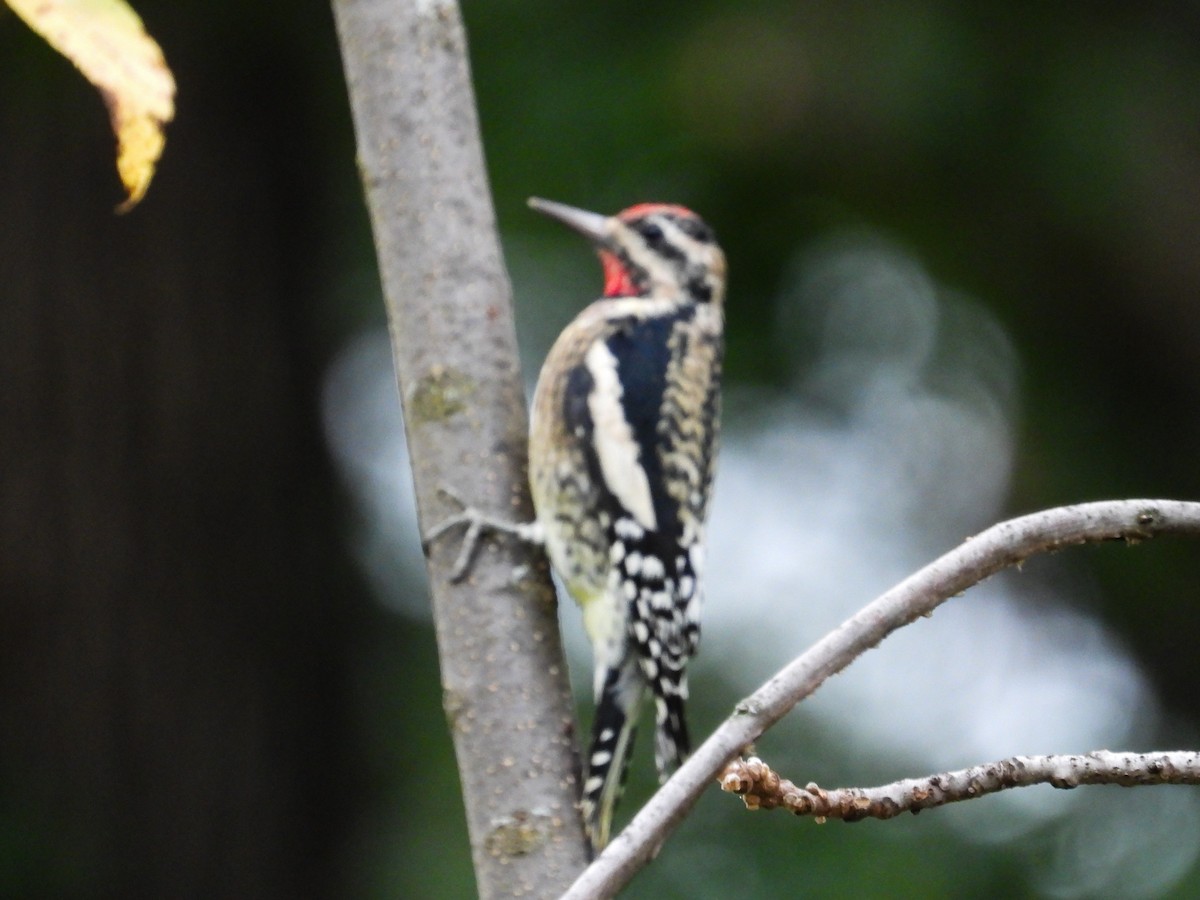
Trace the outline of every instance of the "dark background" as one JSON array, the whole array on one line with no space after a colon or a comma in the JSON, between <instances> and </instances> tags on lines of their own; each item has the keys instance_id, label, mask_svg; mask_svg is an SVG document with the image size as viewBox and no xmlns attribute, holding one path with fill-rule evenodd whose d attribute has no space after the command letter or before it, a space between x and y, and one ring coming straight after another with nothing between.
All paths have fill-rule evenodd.
<instances>
[{"instance_id":1,"label":"dark background","mask_svg":"<svg viewBox=\"0 0 1200 900\"><path fill-rule=\"evenodd\" d=\"M356 517L326 452L317 405L322 375L339 345L383 318L376 285L345 290L372 262L330 9L314 0L277 5L140 0L137 6L179 80L178 113L158 175L141 207L121 218L106 111L91 87L12 15L0 12L0 540L0 892L8 896L469 896L472 880L429 627L375 604L347 549ZM779 386L810 351L798 340L785 359L768 333L794 247L846 226L880 229L918 256L935 278L975 296L1001 321L1019 353L1021 410L1011 511L1114 496L1196 497L1200 352L1200 13L1193 4L925 3L467 3L464 9L497 212L507 243L537 228L522 205L533 192L607 212L646 198L686 202L717 226L735 277L728 371L732 384ZM959 848L931 833L919 852L883 834L906 823L813 829L759 816L741 829L753 878L731 871L729 891L772 897L800 884L888 896L1041 895L1023 867L1037 848ZM1196 722L1199 669L1195 544L1161 541L1132 553L1088 553L1098 613L1122 636L1179 722ZM1172 896L1191 896L1200 877L1193 871ZM667 895L649 874L634 890Z\"/></svg>"}]
</instances>

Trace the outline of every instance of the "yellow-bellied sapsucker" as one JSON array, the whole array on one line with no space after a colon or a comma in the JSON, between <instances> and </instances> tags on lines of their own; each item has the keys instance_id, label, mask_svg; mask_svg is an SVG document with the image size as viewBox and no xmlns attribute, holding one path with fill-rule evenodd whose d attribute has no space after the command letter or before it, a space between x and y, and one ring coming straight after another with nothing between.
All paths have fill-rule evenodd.
<instances>
[{"instance_id":1,"label":"yellow-bellied sapsucker","mask_svg":"<svg viewBox=\"0 0 1200 900\"><path fill-rule=\"evenodd\" d=\"M719 423L726 262L709 227L686 207L642 203L609 218L536 198L529 205L589 238L598 249L605 275L604 295L581 312L560 335L543 365L534 396L529 447L530 477L539 536L543 539L553 566L582 610L594 653L595 718L581 796L585 823L596 848L608 842L612 813L623 783L639 710L648 694L656 708L656 764L662 780L681 763L690 750L684 707L687 696L686 665L698 647L705 524L711 494Z\"/></svg>"}]
</instances>

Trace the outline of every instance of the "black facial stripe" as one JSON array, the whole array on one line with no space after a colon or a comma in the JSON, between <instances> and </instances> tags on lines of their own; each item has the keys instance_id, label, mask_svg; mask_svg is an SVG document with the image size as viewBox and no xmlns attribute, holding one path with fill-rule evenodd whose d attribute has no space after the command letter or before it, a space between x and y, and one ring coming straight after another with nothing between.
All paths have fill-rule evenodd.
<instances>
[{"instance_id":1,"label":"black facial stripe","mask_svg":"<svg viewBox=\"0 0 1200 900\"><path fill-rule=\"evenodd\" d=\"M712 289L706 278L702 275L695 275L688 279L685 287L688 294L696 303L707 303L711 301L712 297Z\"/></svg>"},{"instance_id":2,"label":"black facial stripe","mask_svg":"<svg viewBox=\"0 0 1200 900\"><path fill-rule=\"evenodd\" d=\"M699 219L686 217L673 217L672 221L684 234L701 243L714 243L714 235L709 226Z\"/></svg>"},{"instance_id":3,"label":"black facial stripe","mask_svg":"<svg viewBox=\"0 0 1200 900\"><path fill-rule=\"evenodd\" d=\"M654 222L649 220L641 220L636 224L635 228L642 236L650 246L655 246L662 243L664 239L664 235L660 226Z\"/></svg>"},{"instance_id":4,"label":"black facial stripe","mask_svg":"<svg viewBox=\"0 0 1200 900\"><path fill-rule=\"evenodd\" d=\"M668 242L664 237L659 243L650 245L654 252L663 258L673 262L682 263L686 261L686 256L683 250L676 245Z\"/></svg>"},{"instance_id":5,"label":"black facial stripe","mask_svg":"<svg viewBox=\"0 0 1200 900\"><path fill-rule=\"evenodd\" d=\"M639 294L643 292L649 288L649 273L642 267L634 263L626 249L620 248L616 255L623 269L629 277L630 281L634 286Z\"/></svg>"},{"instance_id":6,"label":"black facial stripe","mask_svg":"<svg viewBox=\"0 0 1200 900\"><path fill-rule=\"evenodd\" d=\"M679 247L671 242L660 226L651 218L637 220L631 224L631 228L642 237L645 243L654 253L663 258L675 262L682 262L686 259L684 251ZM664 217L674 225L678 226L682 220L674 216Z\"/></svg>"}]
</instances>

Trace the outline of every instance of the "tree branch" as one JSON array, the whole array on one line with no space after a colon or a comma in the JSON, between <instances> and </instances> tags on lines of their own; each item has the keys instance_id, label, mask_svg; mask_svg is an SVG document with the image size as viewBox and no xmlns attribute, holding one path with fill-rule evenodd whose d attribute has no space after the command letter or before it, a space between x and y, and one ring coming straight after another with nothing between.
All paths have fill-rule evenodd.
<instances>
[{"instance_id":1,"label":"tree branch","mask_svg":"<svg viewBox=\"0 0 1200 900\"><path fill-rule=\"evenodd\" d=\"M527 424L507 275L503 266L487 182L461 19L453 0L337 0L333 3L352 108L360 167L372 222L413 469L422 533L458 509L436 494L446 484L474 505L523 522L533 518L525 468ZM492 553L479 553L468 580L450 583L456 542L435 541L427 558L446 707L460 772L480 896L558 896L587 862L586 842L576 807L578 772L572 707L553 591L541 553L508 538L488 540Z\"/></svg>"},{"instance_id":2,"label":"tree branch","mask_svg":"<svg viewBox=\"0 0 1200 900\"><path fill-rule=\"evenodd\" d=\"M938 605L998 571L1038 554L1077 544L1114 540L1134 543L1163 534L1200 534L1200 503L1169 500L1117 500L1056 508L1000 523L975 536L890 589L789 664L744 701L640 811L563 897L576 899L613 896L652 858L724 766L830 677L895 630L933 611Z\"/></svg>"},{"instance_id":3,"label":"tree branch","mask_svg":"<svg viewBox=\"0 0 1200 900\"><path fill-rule=\"evenodd\" d=\"M718 779L723 791L739 794L749 810L783 808L795 815L842 819L848 823L868 818L887 819L1011 789L1045 783L1064 790L1084 785L1111 784L1130 787L1166 784L1200 784L1200 751L1161 751L1146 753L1096 751L1080 755L1020 756L917 779L905 779L880 787L824 789L810 782L803 788L780 776L758 757L730 762Z\"/></svg>"}]
</instances>

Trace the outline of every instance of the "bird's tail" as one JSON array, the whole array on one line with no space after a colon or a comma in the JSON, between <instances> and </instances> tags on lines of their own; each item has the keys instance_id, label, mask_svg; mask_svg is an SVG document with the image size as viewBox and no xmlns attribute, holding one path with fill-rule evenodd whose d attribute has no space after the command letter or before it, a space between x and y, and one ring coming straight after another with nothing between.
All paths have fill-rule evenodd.
<instances>
[{"instance_id":1,"label":"bird's tail","mask_svg":"<svg viewBox=\"0 0 1200 900\"><path fill-rule=\"evenodd\" d=\"M679 672L676 677L668 677L663 672L652 684L656 714L655 759L660 782L664 782L684 761L690 753L691 748L685 713L685 702L687 698L687 686L685 673Z\"/></svg>"},{"instance_id":2,"label":"bird's tail","mask_svg":"<svg viewBox=\"0 0 1200 900\"><path fill-rule=\"evenodd\" d=\"M610 668L606 670L596 705L591 744L586 763L581 803L585 828L595 850L600 851L609 841L613 813L623 790L636 729L638 713L645 691L645 685L635 665L627 665L622 668Z\"/></svg>"}]
</instances>

